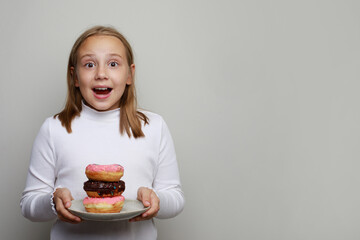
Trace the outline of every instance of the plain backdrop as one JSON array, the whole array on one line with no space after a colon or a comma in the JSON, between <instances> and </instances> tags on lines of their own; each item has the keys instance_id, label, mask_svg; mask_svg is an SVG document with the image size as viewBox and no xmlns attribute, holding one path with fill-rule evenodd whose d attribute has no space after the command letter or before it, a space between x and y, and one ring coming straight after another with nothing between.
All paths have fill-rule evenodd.
<instances>
[{"instance_id":1,"label":"plain backdrop","mask_svg":"<svg viewBox=\"0 0 360 240\"><path fill-rule=\"evenodd\" d=\"M360 97L360 2L355 0L269 0L177 1L166 0L142 1L96 0L58 1L12 1L0 0L0 136L0 167L1 171L0 224L1 239L48 239L51 223L32 223L21 215L19 203L25 183L32 143L43 121L63 108L66 95L66 71L68 55L76 38L87 28L99 24L112 25L122 32L131 43L135 53L137 92L140 106L163 116L169 126L175 143L186 202L185 210L176 218L167 220L156 220L160 240L204 239L329 240L360 239L360 113L359 109Z\"/></svg>"}]
</instances>

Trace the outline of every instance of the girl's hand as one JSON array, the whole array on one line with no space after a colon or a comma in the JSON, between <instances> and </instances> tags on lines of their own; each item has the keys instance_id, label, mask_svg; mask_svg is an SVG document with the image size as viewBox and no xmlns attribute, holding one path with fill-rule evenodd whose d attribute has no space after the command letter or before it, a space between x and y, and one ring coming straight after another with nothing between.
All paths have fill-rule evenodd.
<instances>
[{"instance_id":1,"label":"girl's hand","mask_svg":"<svg viewBox=\"0 0 360 240\"><path fill-rule=\"evenodd\" d=\"M137 195L137 199L142 202L145 207L150 207L147 211L140 215L129 220L131 222L141 221L144 220L148 220L156 216L160 208L159 203L160 205L160 201L155 192L151 189L143 187L139 187Z\"/></svg>"},{"instance_id":2,"label":"girl's hand","mask_svg":"<svg viewBox=\"0 0 360 240\"><path fill-rule=\"evenodd\" d=\"M80 223L81 219L78 217L72 214L67 210L71 205L71 200L73 200L73 198L70 192L67 188L57 188L53 195L53 199L58 216L60 220L71 223L75 224L76 223Z\"/></svg>"}]
</instances>

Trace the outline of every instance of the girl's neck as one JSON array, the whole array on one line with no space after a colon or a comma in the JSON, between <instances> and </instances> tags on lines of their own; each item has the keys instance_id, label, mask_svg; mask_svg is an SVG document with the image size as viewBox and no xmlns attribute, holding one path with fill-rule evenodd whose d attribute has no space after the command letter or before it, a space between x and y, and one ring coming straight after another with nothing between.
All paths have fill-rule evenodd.
<instances>
[{"instance_id":1,"label":"girl's neck","mask_svg":"<svg viewBox=\"0 0 360 240\"><path fill-rule=\"evenodd\" d=\"M120 108L114 109L115 110L103 111L97 111L97 110L90 107L83 101L82 102L82 107L81 116L84 117L94 120L99 121L111 121L115 120L119 121L120 113Z\"/></svg>"}]
</instances>

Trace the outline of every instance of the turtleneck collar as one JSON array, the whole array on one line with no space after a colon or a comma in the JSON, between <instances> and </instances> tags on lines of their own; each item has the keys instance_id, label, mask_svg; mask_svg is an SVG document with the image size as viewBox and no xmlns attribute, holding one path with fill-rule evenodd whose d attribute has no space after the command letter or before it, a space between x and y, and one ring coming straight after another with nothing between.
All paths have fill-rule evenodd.
<instances>
[{"instance_id":1,"label":"turtleneck collar","mask_svg":"<svg viewBox=\"0 0 360 240\"><path fill-rule=\"evenodd\" d=\"M114 109L115 110L103 111L98 111L88 106L82 100L82 107L81 116L92 120L99 121L110 121L119 120L120 112L120 108Z\"/></svg>"}]
</instances>

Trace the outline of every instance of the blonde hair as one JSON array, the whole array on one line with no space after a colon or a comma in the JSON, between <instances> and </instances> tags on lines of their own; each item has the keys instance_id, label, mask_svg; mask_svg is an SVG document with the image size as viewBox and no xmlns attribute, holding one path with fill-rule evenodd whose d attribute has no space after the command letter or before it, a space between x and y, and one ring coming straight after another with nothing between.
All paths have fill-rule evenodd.
<instances>
[{"instance_id":1,"label":"blonde hair","mask_svg":"<svg viewBox=\"0 0 360 240\"><path fill-rule=\"evenodd\" d=\"M72 74L71 68L73 68L75 73L78 55L78 50L84 41L91 36L112 36L118 38L123 44L125 48L127 61L129 68L134 62L134 58L131 46L124 36L112 27L98 26L94 26L80 35L74 44L70 53L67 70L67 84L68 88L66 104L62 111L54 116L59 118L63 127L65 127L68 133L72 133L71 125L72 121L76 116L80 116L80 112L82 111L82 96L78 87L75 87L75 74ZM120 133L124 134L125 131L129 137L133 136L134 138L143 137L145 136L142 130L142 121L144 125L149 123L149 119L144 113L137 111L137 102L134 81L134 76L133 74L132 84L126 86L123 94L119 101L120 113Z\"/></svg>"}]
</instances>

